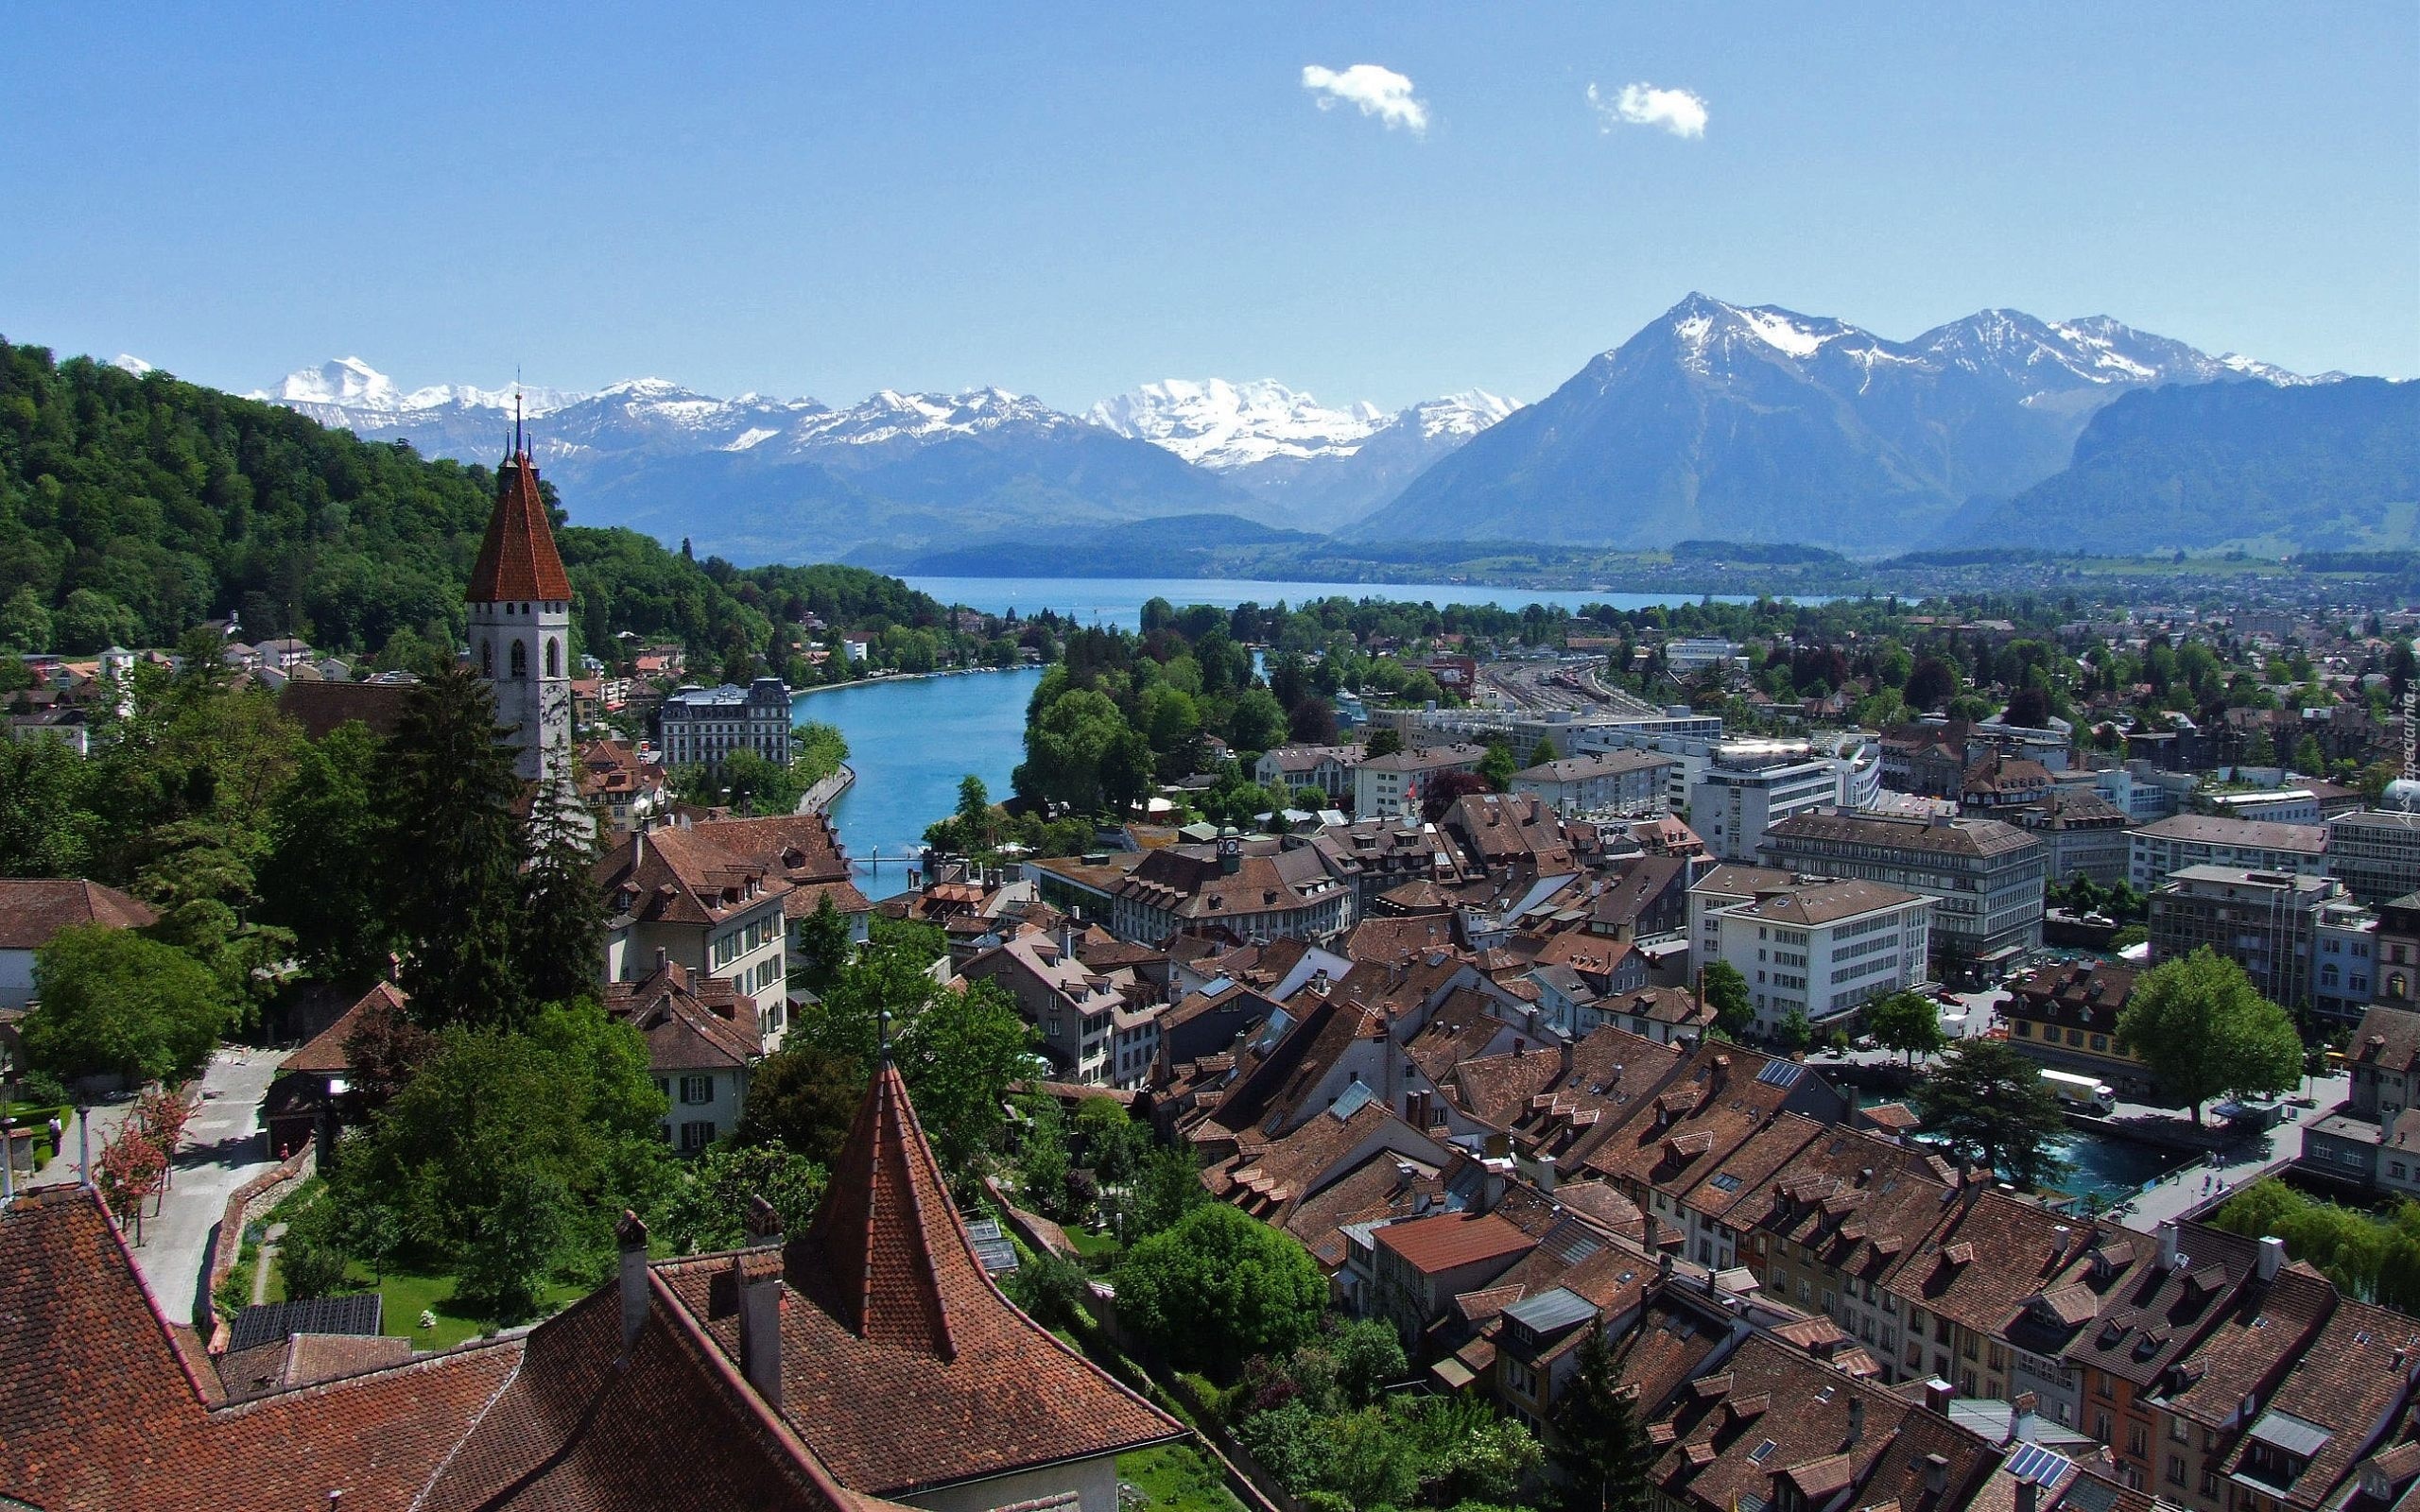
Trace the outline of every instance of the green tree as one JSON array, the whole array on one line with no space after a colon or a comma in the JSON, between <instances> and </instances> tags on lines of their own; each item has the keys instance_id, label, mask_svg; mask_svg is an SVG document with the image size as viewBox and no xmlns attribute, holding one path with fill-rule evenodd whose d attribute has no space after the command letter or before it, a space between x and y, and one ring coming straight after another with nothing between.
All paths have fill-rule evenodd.
<instances>
[{"instance_id":1,"label":"green tree","mask_svg":"<svg viewBox=\"0 0 2420 1512\"><path fill-rule=\"evenodd\" d=\"M1705 1002L1715 1012L1717 1029L1735 1039L1755 1022L1755 1012L1745 976L1726 961L1711 961L1703 969L1701 982Z\"/></svg>"},{"instance_id":2,"label":"green tree","mask_svg":"<svg viewBox=\"0 0 2420 1512\"><path fill-rule=\"evenodd\" d=\"M849 1054L829 1050L794 1029L779 1050L757 1063L751 1075L745 1105L732 1138L741 1147L782 1149L826 1169L837 1160L865 1092L867 1078L864 1063Z\"/></svg>"},{"instance_id":3,"label":"green tree","mask_svg":"<svg viewBox=\"0 0 2420 1512\"><path fill-rule=\"evenodd\" d=\"M25 1020L21 1037L29 1064L64 1079L113 1074L135 1079L169 1079L201 1065L232 1020L233 1011L216 976L182 952L129 930L79 924L60 930L35 954L34 987L39 1007Z\"/></svg>"},{"instance_id":4,"label":"green tree","mask_svg":"<svg viewBox=\"0 0 2420 1512\"><path fill-rule=\"evenodd\" d=\"M636 1031L585 1001L545 1007L523 1032L453 1025L442 1032L437 1051L346 1151L334 1184L348 1212L372 1202L390 1207L431 1257L458 1267L464 1294L507 1320L529 1315L547 1273L565 1267L594 1273L610 1254L613 1218L624 1208L652 1211L668 1164L661 1127L668 1105L648 1073L646 1043Z\"/></svg>"},{"instance_id":5,"label":"green tree","mask_svg":"<svg viewBox=\"0 0 2420 1512\"><path fill-rule=\"evenodd\" d=\"M492 695L468 669L453 667L417 686L389 747L393 774L389 807L394 854L411 862L387 868L392 887L390 917L406 951L401 984L421 1022L435 1027L459 1022L509 1025L520 1021L527 1002L516 968L515 944L522 912L519 875L523 838L512 809L521 792L510 750L500 745Z\"/></svg>"},{"instance_id":6,"label":"green tree","mask_svg":"<svg viewBox=\"0 0 2420 1512\"><path fill-rule=\"evenodd\" d=\"M1228 740L1238 753L1260 753L1283 744L1288 735L1287 710L1268 689L1256 687L1245 690L1236 699L1228 722Z\"/></svg>"},{"instance_id":7,"label":"green tree","mask_svg":"<svg viewBox=\"0 0 2420 1512\"><path fill-rule=\"evenodd\" d=\"M818 900L817 908L799 924L790 959L790 983L812 993L825 991L853 956L856 947L848 917L839 912L828 893Z\"/></svg>"},{"instance_id":8,"label":"green tree","mask_svg":"<svg viewBox=\"0 0 2420 1512\"><path fill-rule=\"evenodd\" d=\"M285 1232L276 1246L277 1269L289 1299L309 1299L343 1292L351 1261L343 1217L337 1204L321 1190L285 1218Z\"/></svg>"},{"instance_id":9,"label":"green tree","mask_svg":"<svg viewBox=\"0 0 2420 1512\"><path fill-rule=\"evenodd\" d=\"M1134 1245L1115 1275L1121 1318L1183 1367L1206 1368L1225 1378L1251 1354L1283 1355L1312 1337L1322 1314L1327 1286L1315 1261L1292 1237L1222 1203L1199 1207L1173 1226Z\"/></svg>"},{"instance_id":10,"label":"green tree","mask_svg":"<svg viewBox=\"0 0 2420 1512\"><path fill-rule=\"evenodd\" d=\"M384 971L396 942L387 905L388 882L396 853L390 840L391 816L382 798L387 759L383 744L359 722L349 722L301 750L294 777L278 792L268 815L268 853L262 866L263 912L293 933L302 960L313 974L345 984L366 981Z\"/></svg>"},{"instance_id":11,"label":"green tree","mask_svg":"<svg viewBox=\"0 0 2420 1512\"><path fill-rule=\"evenodd\" d=\"M744 1224L752 1198L762 1196L782 1218L786 1233L802 1231L811 1218L827 1182L827 1168L803 1155L778 1146L717 1144L688 1162L668 1183L649 1224L652 1234L677 1255L736 1249L749 1242Z\"/></svg>"},{"instance_id":12,"label":"green tree","mask_svg":"<svg viewBox=\"0 0 2420 1512\"><path fill-rule=\"evenodd\" d=\"M0 608L0 647L9 648L21 653L40 653L49 650L52 637L52 616L30 586L20 586Z\"/></svg>"},{"instance_id":13,"label":"green tree","mask_svg":"<svg viewBox=\"0 0 2420 1512\"><path fill-rule=\"evenodd\" d=\"M1558 1445L1553 1456L1565 1486L1564 1505L1572 1512L1643 1512L1647 1498L1647 1475L1654 1455L1638 1418L1633 1394L1626 1391L1602 1332L1591 1325L1578 1350L1576 1375L1553 1411Z\"/></svg>"},{"instance_id":14,"label":"green tree","mask_svg":"<svg viewBox=\"0 0 2420 1512\"><path fill-rule=\"evenodd\" d=\"M1478 767L1478 775L1484 780L1491 790L1501 793L1509 790L1512 779L1518 766L1510 746L1499 737L1489 741L1485 754Z\"/></svg>"},{"instance_id":15,"label":"green tree","mask_svg":"<svg viewBox=\"0 0 2420 1512\"><path fill-rule=\"evenodd\" d=\"M90 765L60 739L37 739L0 746L0 875L18 877L77 876L86 872L95 826L87 799Z\"/></svg>"},{"instance_id":16,"label":"green tree","mask_svg":"<svg viewBox=\"0 0 2420 1512\"><path fill-rule=\"evenodd\" d=\"M1363 759L1369 760L1398 753L1404 748L1401 733L1391 728L1380 728L1371 731L1363 746Z\"/></svg>"},{"instance_id":17,"label":"green tree","mask_svg":"<svg viewBox=\"0 0 2420 1512\"><path fill-rule=\"evenodd\" d=\"M1048 1216L1064 1217L1071 1160L1065 1118L1055 1096L1044 1091L1018 1098L1017 1106L1024 1122L1017 1138L1017 1184L1027 1204Z\"/></svg>"},{"instance_id":18,"label":"green tree","mask_svg":"<svg viewBox=\"0 0 2420 1512\"><path fill-rule=\"evenodd\" d=\"M2048 1146L2066 1130L2060 1102L2043 1082L2037 1063L2003 1040L1968 1039L1957 1041L1927 1076L1914 1083L1913 1102L1927 1127L1954 1153L1989 1170L2003 1172L2022 1186L2036 1187L2064 1169Z\"/></svg>"},{"instance_id":19,"label":"green tree","mask_svg":"<svg viewBox=\"0 0 2420 1512\"><path fill-rule=\"evenodd\" d=\"M1170 1228L1211 1199L1201 1179L1200 1167L1186 1149L1162 1146L1152 1148L1142 1162L1132 1181L1125 1212L1129 1241Z\"/></svg>"},{"instance_id":20,"label":"green tree","mask_svg":"<svg viewBox=\"0 0 2420 1512\"><path fill-rule=\"evenodd\" d=\"M1886 1049L1904 1054L1911 1066L1916 1057L1937 1054L1949 1042L1940 1025L1938 1009L1933 1002L1919 992L1902 991L1889 995L1867 1010L1867 1024L1876 1041Z\"/></svg>"},{"instance_id":21,"label":"green tree","mask_svg":"<svg viewBox=\"0 0 2420 1512\"><path fill-rule=\"evenodd\" d=\"M1780 1019L1775 1031L1775 1040L1781 1048L1793 1055L1804 1054L1814 1042L1814 1029L1811 1022L1802 1008L1792 1007Z\"/></svg>"},{"instance_id":22,"label":"green tree","mask_svg":"<svg viewBox=\"0 0 2420 1512\"><path fill-rule=\"evenodd\" d=\"M267 848L259 832L214 816L179 820L160 826L143 837L144 862L131 889L152 905L159 918L147 932L208 967L220 981L222 1000L240 1008L246 1021L273 989L280 965L291 957L297 940L291 931L251 918L256 901L253 862Z\"/></svg>"},{"instance_id":23,"label":"green tree","mask_svg":"<svg viewBox=\"0 0 2420 1512\"><path fill-rule=\"evenodd\" d=\"M530 861L520 876L520 903L514 951L521 991L532 1002L564 1001L598 990L603 978L607 920L603 896L595 880L597 819L581 803L568 781L541 783L533 797L523 843Z\"/></svg>"},{"instance_id":24,"label":"green tree","mask_svg":"<svg viewBox=\"0 0 2420 1512\"><path fill-rule=\"evenodd\" d=\"M958 990L941 988L898 1030L893 1041L893 1059L907 1084L921 1121L941 1162L961 1192L976 1184L980 1158L997 1143L1005 1124L1002 1109L1009 1086L1034 1072L1033 1033L1003 988L987 981Z\"/></svg>"},{"instance_id":25,"label":"green tree","mask_svg":"<svg viewBox=\"0 0 2420 1512\"><path fill-rule=\"evenodd\" d=\"M1343 1321L1326 1343L1335 1364L1336 1385L1348 1405L1366 1405L1378 1400L1386 1387L1405 1378L1409 1368L1408 1358L1393 1325L1374 1316Z\"/></svg>"},{"instance_id":26,"label":"green tree","mask_svg":"<svg viewBox=\"0 0 2420 1512\"><path fill-rule=\"evenodd\" d=\"M2273 1094L2298 1084L2304 1068L2301 1043L2286 1012L2260 996L2240 966L2206 947L2162 964L2140 975L2117 1024L2118 1042L2143 1061L2166 1094L2188 1106L2198 1126L2204 1102L2221 1093Z\"/></svg>"}]
</instances>

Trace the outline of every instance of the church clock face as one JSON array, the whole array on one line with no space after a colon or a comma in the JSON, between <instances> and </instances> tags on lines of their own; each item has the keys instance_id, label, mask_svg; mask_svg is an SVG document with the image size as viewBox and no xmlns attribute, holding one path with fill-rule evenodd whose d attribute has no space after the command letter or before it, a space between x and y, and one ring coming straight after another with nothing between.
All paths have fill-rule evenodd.
<instances>
[{"instance_id":1,"label":"church clock face","mask_svg":"<svg viewBox=\"0 0 2420 1512\"><path fill-rule=\"evenodd\" d=\"M541 696L541 716L545 723L551 724L559 720L569 722L570 694L567 686L560 682L550 682L544 687Z\"/></svg>"}]
</instances>

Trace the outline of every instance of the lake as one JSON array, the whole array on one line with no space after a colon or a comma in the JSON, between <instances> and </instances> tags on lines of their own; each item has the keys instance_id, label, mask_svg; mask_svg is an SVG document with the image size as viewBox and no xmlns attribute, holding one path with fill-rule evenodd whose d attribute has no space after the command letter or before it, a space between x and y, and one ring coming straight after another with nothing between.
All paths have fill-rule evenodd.
<instances>
[{"instance_id":1,"label":"lake","mask_svg":"<svg viewBox=\"0 0 2420 1512\"><path fill-rule=\"evenodd\" d=\"M1603 603L1625 610L1697 602L1704 595L1523 589L1482 584L1326 582L1236 579L1051 578L910 576L904 581L943 602L998 614L1012 609L1028 615L1046 608L1079 621L1138 627L1142 604L1159 596L1181 608L1200 603L1230 609L1248 601L1269 607L1282 601L1292 607L1322 597L1374 598L1437 605L1487 604L1516 611L1533 603L1559 606L1576 612L1585 604ZM1715 595L1721 602L1750 602L1750 595ZM1811 595L1803 602L1825 602L1825 595Z\"/></svg>"},{"instance_id":2,"label":"lake","mask_svg":"<svg viewBox=\"0 0 2420 1512\"><path fill-rule=\"evenodd\" d=\"M880 679L799 694L793 700L793 718L835 725L844 732L857 780L833 806L832 816L853 858L882 858L870 869L860 867L859 883L868 896L879 900L906 890L906 865L893 859L920 845L925 827L954 811L960 779L971 772L984 780L995 801L1009 795L1011 771L1022 759L1025 709L1042 674L1038 667L1005 672Z\"/></svg>"}]
</instances>

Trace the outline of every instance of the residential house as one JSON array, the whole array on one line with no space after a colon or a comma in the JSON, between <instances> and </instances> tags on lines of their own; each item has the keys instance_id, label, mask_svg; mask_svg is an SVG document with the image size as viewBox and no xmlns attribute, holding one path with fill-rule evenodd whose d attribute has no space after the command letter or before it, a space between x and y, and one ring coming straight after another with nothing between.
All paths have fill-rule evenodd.
<instances>
[{"instance_id":1,"label":"residential house","mask_svg":"<svg viewBox=\"0 0 2420 1512\"><path fill-rule=\"evenodd\" d=\"M1189 844L1150 849L1111 886L1107 925L1121 939L1158 946L1177 935L1223 931L1246 941L1264 941L1288 936L1324 943L1341 936L1355 921L1353 886L1329 875L1317 848L1301 844L1288 849L1273 841L1246 842L1230 828L1211 846Z\"/></svg>"},{"instance_id":2,"label":"residential house","mask_svg":"<svg viewBox=\"0 0 2420 1512\"><path fill-rule=\"evenodd\" d=\"M723 978L707 976L660 954L655 970L641 981L608 983L605 994L606 1011L635 1028L648 1044L649 1072L668 1104L664 1135L673 1149L693 1157L735 1128L743 1112L752 1066L770 1048L754 1000Z\"/></svg>"},{"instance_id":3,"label":"residential house","mask_svg":"<svg viewBox=\"0 0 2420 1512\"><path fill-rule=\"evenodd\" d=\"M653 972L660 954L699 974L729 979L735 989L767 1005L786 1004L786 904L792 885L762 860L733 852L696 830L669 826L622 837L599 856L595 874L609 914L606 960L607 982L631 982ZM768 1038L777 1037L786 1026L778 1022L767 1026Z\"/></svg>"},{"instance_id":4,"label":"residential house","mask_svg":"<svg viewBox=\"0 0 2420 1512\"><path fill-rule=\"evenodd\" d=\"M73 927L142 928L156 923L156 916L147 904L111 886L79 879L0 878L0 1009L23 1009L36 1001L35 964L37 953L63 929Z\"/></svg>"},{"instance_id":5,"label":"residential house","mask_svg":"<svg viewBox=\"0 0 2420 1512\"><path fill-rule=\"evenodd\" d=\"M1675 758L1641 750L1622 749L1574 754L1515 772L1510 791L1534 797L1560 815L1570 816L1588 814L1659 815L1667 811L1670 771L1681 765Z\"/></svg>"},{"instance_id":6,"label":"residential house","mask_svg":"<svg viewBox=\"0 0 2420 1512\"><path fill-rule=\"evenodd\" d=\"M2127 814L2087 787L2063 783L2027 803L1999 811L1996 816L2034 835L2046 849L2046 873L2049 880L2063 885L2082 875L2105 887L2129 877L2131 848Z\"/></svg>"},{"instance_id":7,"label":"residential house","mask_svg":"<svg viewBox=\"0 0 2420 1512\"><path fill-rule=\"evenodd\" d=\"M813 811L770 816L700 821L689 833L760 868L788 885L783 901L788 959L803 960L810 954L805 927L827 903L846 920L850 941L861 945L868 939L873 905L856 885L852 865L828 813Z\"/></svg>"},{"instance_id":8,"label":"residential house","mask_svg":"<svg viewBox=\"0 0 2420 1512\"><path fill-rule=\"evenodd\" d=\"M1300 787L1315 787L1332 800L1342 801L1353 795L1353 769L1362 755L1358 746L1286 745L1263 753L1254 765L1254 782L1290 793Z\"/></svg>"},{"instance_id":9,"label":"residential house","mask_svg":"<svg viewBox=\"0 0 2420 1512\"><path fill-rule=\"evenodd\" d=\"M1374 1287L1362 1303L1366 1313L1390 1320L1409 1348L1443 1315L1457 1295L1478 1289L1539 1246L1538 1237L1494 1212L1448 1211L1401 1219L1367 1230Z\"/></svg>"},{"instance_id":10,"label":"residential house","mask_svg":"<svg viewBox=\"0 0 2420 1512\"><path fill-rule=\"evenodd\" d=\"M1063 1080L1082 1085L1132 1089L1143 1085L1158 1055L1161 1005L1147 1000L1132 969L1098 973L1081 962L1072 928L1055 935L1028 928L1013 933L1004 943L974 957L960 973L973 981L994 981L1008 992L1039 1035L1041 1046Z\"/></svg>"},{"instance_id":11,"label":"residential house","mask_svg":"<svg viewBox=\"0 0 2420 1512\"><path fill-rule=\"evenodd\" d=\"M2052 1070L2092 1076L2130 1099L2140 1100L2155 1091L2153 1075L2135 1055L2118 1045L2117 1022L2130 998L2137 973L2133 969L2105 962L2077 963L2057 962L2036 969L2011 985L2009 1001L2002 1006L2014 1046Z\"/></svg>"}]
</instances>

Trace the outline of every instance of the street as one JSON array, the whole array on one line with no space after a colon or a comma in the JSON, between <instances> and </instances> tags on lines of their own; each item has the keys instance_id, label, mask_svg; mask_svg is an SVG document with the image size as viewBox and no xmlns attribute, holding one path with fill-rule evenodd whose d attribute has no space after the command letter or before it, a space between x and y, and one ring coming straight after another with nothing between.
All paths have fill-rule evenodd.
<instances>
[{"instance_id":1,"label":"street","mask_svg":"<svg viewBox=\"0 0 2420 1512\"><path fill-rule=\"evenodd\" d=\"M231 1046L216 1053L201 1076L203 1094L173 1160L171 1184L159 1200L158 1210L142 1217L142 1243L133 1246L133 1225L126 1226L139 1269L173 1322L189 1322L205 1304L202 1269L207 1246L230 1194L270 1165L267 1139L256 1121L259 1105L283 1054ZM95 1160L130 1114L134 1100L129 1096L90 1109L92 1153ZM45 1178L74 1180L78 1130L69 1127L62 1160L45 1172Z\"/></svg>"}]
</instances>

